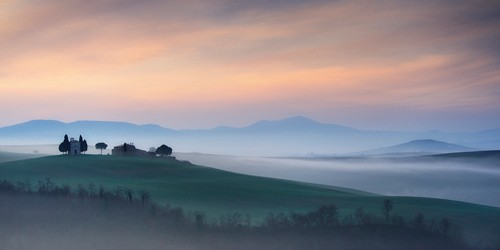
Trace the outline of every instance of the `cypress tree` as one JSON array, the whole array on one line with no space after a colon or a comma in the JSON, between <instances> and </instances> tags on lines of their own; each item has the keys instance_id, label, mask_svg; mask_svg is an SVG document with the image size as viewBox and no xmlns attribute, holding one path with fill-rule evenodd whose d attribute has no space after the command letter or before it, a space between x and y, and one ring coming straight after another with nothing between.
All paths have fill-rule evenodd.
<instances>
[{"instance_id":1,"label":"cypress tree","mask_svg":"<svg viewBox=\"0 0 500 250\"><path fill-rule=\"evenodd\" d=\"M63 142L59 145L59 151L63 153L68 152L69 152L70 148L70 144L67 134L65 134Z\"/></svg>"},{"instance_id":2,"label":"cypress tree","mask_svg":"<svg viewBox=\"0 0 500 250\"><path fill-rule=\"evenodd\" d=\"M83 140L82 144L81 145L81 152L86 152L88 148L88 145L86 140Z\"/></svg>"}]
</instances>

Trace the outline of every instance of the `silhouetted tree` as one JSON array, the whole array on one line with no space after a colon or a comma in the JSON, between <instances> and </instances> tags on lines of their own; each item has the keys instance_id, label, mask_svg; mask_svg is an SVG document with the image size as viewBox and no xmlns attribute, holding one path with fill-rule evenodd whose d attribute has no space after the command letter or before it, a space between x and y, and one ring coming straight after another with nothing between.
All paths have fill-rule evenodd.
<instances>
[{"instance_id":1,"label":"silhouetted tree","mask_svg":"<svg viewBox=\"0 0 500 250\"><path fill-rule=\"evenodd\" d=\"M103 142L100 142L95 145L96 149L101 150L101 154L102 156L102 152L103 148L104 150L106 149L108 145L107 144Z\"/></svg>"},{"instance_id":2,"label":"silhouetted tree","mask_svg":"<svg viewBox=\"0 0 500 250\"><path fill-rule=\"evenodd\" d=\"M86 141L86 140L83 139L81 135L79 136L80 152L86 152L88 149L88 145Z\"/></svg>"},{"instance_id":3,"label":"silhouetted tree","mask_svg":"<svg viewBox=\"0 0 500 250\"><path fill-rule=\"evenodd\" d=\"M16 184L16 190L23 192L30 193L32 192L31 182L30 184L29 180L27 180L23 182L22 181L18 181Z\"/></svg>"},{"instance_id":4,"label":"silhouetted tree","mask_svg":"<svg viewBox=\"0 0 500 250\"><path fill-rule=\"evenodd\" d=\"M292 223L297 227L307 227L308 225L307 221L304 220L307 216L301 214L295 213L294 212L291 216L291 221L289 218L286 213L279 213L275 215L274 213L271 213L266 216L264 223L265 226L269 228L278 229L289 228Z\"/></svg>"},{"instance_id":5,"label":"silhouetted tree","mask_svg":"<svg viewBox=\"0 0 500 250\"><path fill-rule=\"evenodd\" d=\"M96 185L94 183L90 183L89 185L88 183L88 187L89 197L93 197L91 198L97 197L97 192Z\"/></svg>"},{"instance_id":6,"label":"silhouetted tree","mask_svg":"<svg viewBox=\"0 0 500 250\"><path fill-rule=\"evenodd\" d=\"M81 145L81 152L86 152L88 149L88 145L86 140L83 140L82 144Z\"/></svg>"},{"instance_id":7,"label":"silhouetted tree","mask_svg":"<svg viewBox=\"0 0 500 250\"><path fill-rule=\"evenodd\" d=\"M290 220L294 227L301 228L311 227L312 225L310 218L305 214L303 214L292 212L290 215ZM287 217L283 217L283 222L287 222ZM275 219L272 217L270 217L270 219Z\"/></svg>"},{"instance_id":8,"label":"silhouetted tree","mask_svg":"<svg viewBox=\"0 0 500 250\"><path fill-rule=\"evenodd\" d=\"M77 187L77 191L78 197L82 200L90 195L89 194L89 193L87 189L81 184L80 183Z\"/></svg>"},{"instance_id":9,"label":"silhouetted tree","mask_svg":"<svg viewBox=\"0 0 500 250\"><path fill-rule=\"evenodd\" d=\"M323 228L330 228L338 225L339 224L337 207L335 205L331 204L332 205L325 205L320 207L317 211L310 213L310 217L314 218L314 223L316 227Z\"/></svg>"},{"instance_id":10,"label":"silhouetted tree","mask_svg":"<svg viewBox=\"0 0 500 250\"><path fill-rule=\"evenodd\" d=\"M63 142L59 145L59 151L63 153L69 152L70 150L70 144L67 134L65 134Z\"/></svg>"},{"instance_id":11,"label":"silhouetted tree","mask_svg":"<svg viewBox=\"0 0 500 250\"><path fill-rule=\"evenodd\" d=\"M175 228L179 228L183 222L183 221L185 218L184 210L182 208L178 207L179 208L174 208L169 211L171 216L173 217L173 223L175 227Z\"/></svg>"},{"instance_id":12,"label":"silhouetted tree","mask_svg":"<svg viewBox=\"0 0 500 250\"><path fill-rule=\"evenodd\" d=\"M451 224L449 220L445 217L441 220L440 226L440 230L441 232L444 236L448 236L451 226Z\"/></svg>"},{"instance_id":13,"label":"silhouetted tree","mask_svg":"<svg viewBox=\"0 0 500 250\"><path fill-rule=\"evenodd\" d=\"M133 201L133 192L132 190L128 188L124 188L124 190L126 194L127 199L131 204Z\"/></svg>"},{"instance_id":14,"label":"silhouetted tree","mask_svg":"<svg viewBox=\"0 0 500 250\"><path fill-rule=\"evenodd\" d=\"M367 223L366 219L366 215L363 208L360 207L355 210L355 214L354 214L356 219L357 219L359 224L362 225L366 225Z\"/></svg>"},{"instance_id":15,"label":"silhouetted tree","mask_svg":"<svg viewBox=\"0 0 500 250\"><path fill-rule=\"evenodd\" d=\"M203 229L205 220L205 216L203 214L199 213L198 212L195 216L195 224L197 229L199 230Z\"/></svg>"},{"instance_id":16,"label":"silhouetted tree","mask_svg":"<svg viewBox=\"0 0 500 250\"><path fill-rule=\"evenodd\" d=\"M164 144L163 144L158 148L156 150L156 154L164 156L168 156L172 154L172 148Z\"/></svg>"},{"instance_id":17,"label":"silhouetted tree","mask_svg":"<svg viewBox=\"0 0 500 250\"><path fill-rule=\"evenodd\" d=\"M390 212L391 212L393 208L393 204L391 200L387 199L384 199L382 209L382 213L387 223L389 222L389 218Z\"/></svg>"},{"instance_id":18,"label":"silhouetted tree","mask_svg":"<svg viewBox=\"0 0 500 250\"><path fill-rule=\"evenodd\" d=\"M240 213L236 212L234 213L225 215L220 217L220 225L227 228L235 228L242 225L242 216Z\"/></svg>"},{"instance_id":19,"label":"silhouetted tree","mask_svg":"<svg viewBox=\"0 0 500 250\"><path fill-rule=\"evenodd\" d=\"M99 187L99 199L104 199L105 191L104 187L105 186L101 185Z\"/></svg>"},{"instance_id":20,"label":"silhouetted tree","mask_svg":"<svg viewBox=\"0 0 500 250\"><path fill-rule=\"evenodd\" d=\"M420 212L416 214L413 221L414 227L420 230L424 230L426 227L425 221L424 219L424 215Z\"/></svg>"},{"instance_id":21,"label":"silhouetted tree","mask_svg":"<svg viewBox=\"0 0 500 250\"><path fill-rule=\"evenodd\" d=\"M394 225L399 226L403 226L405 225L405 221L403 217L399 215L393 215L391 219L391 224Z\"/></svg>"},{"instance_id":22,"label":"silhouetted tree","mask_svg":"<svg viewBox=\"0 0 500 250\"><path fill-rule=\"evenodd\" d=\"M10 182L5 180L1 180L3 181L0 181L0 191L12 193L16 192L16 188L16 186ZM21 189L17 189L18 190L22 191Z\"/></svg>"},{"instance_id":23,"label":"silhouetted tree","mask_svg":"<svg viewBox=\"0 0 500 250\"><path fill-rule=\"evenodd\" d=\"M150 194L146 191L145 190L141 190L140 192L139 190L140 199L141 197L142 206L144 207L147 202L149 202L150 198Z\"/></svg>"}]
</instances>

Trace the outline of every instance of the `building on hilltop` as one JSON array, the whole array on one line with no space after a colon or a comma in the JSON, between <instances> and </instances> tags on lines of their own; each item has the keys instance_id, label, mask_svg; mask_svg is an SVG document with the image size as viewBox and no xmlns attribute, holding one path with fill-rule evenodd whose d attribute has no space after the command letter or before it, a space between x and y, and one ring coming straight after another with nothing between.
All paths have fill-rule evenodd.
<instances>
[{"instance_id":1,"label":"building on hilltop","mask_svg":"<svg viewBox=\"0 0 500 250\"><path fill-rule=\"evenodd\" d=\"M87 141L83 139L83 138L80 134L79 140L74 140L76 139L72 138L69 139L67 134L64 135L64 140L60 143L58 148L61 153L71 155L79 155L87 151L88 147Z\"/></svg>"},{"instance_id":2,"label":"building on hilltop","mask_svg":"<svg viewBox=\"0 0 500 250\"><path fill-rule=\"evenodd\" d=\"M81 145L80 141L76 140L73 138L71 138L70 141L70 149L68 153L68 154L73 155L77 155L81 154Z\"/></svg>"},{"instance_id":3,"label":"building on hilltop","mask_svg":"<svg viewBox=\"0 0 500 250\"><path fill-rule=\"evenodd\" d=\"M150 156L150 153L146 151L139 149L138 149L131 143L124 143L124 144L116 146L112 149L112 155L125 156Z\"/></svg>"}]
</instances>

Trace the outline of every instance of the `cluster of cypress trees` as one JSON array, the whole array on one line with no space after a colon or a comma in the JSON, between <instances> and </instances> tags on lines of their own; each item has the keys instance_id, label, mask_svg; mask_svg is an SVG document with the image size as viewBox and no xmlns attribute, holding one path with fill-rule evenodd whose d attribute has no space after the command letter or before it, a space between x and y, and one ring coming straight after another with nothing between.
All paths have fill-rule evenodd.
<instances>
[{"instance_id":1,"label":"cluster of cypress trees","mask_svg":"<svg viewBox=\"0 0 500 250\"><path fill-rule=\"evenodd\" d=\"M60 143L59 147L59 151L63 153L68 153L69 155L70 147L70 142L67 134L65 134L63 142ZM80 148L80 152L85 152L88 150L88 146L87 141L83 139L81 135L79 137Z\"/></svg>"}]
</instances>

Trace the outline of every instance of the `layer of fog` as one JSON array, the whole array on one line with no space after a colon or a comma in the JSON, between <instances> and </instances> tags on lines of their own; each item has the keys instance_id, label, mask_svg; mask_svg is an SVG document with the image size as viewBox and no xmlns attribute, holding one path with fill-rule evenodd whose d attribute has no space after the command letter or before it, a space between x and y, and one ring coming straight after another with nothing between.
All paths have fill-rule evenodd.
<instances>
[{"instance_id":1,"label":"layer of fog","mask_svg":"<svg viewBox=\"0 0 500 250\"><path fill-rule=\"evenodd\" d=\"M184 153L175 153L178 159L191 161L192 163L245 174L285 179L351 188L384 195L430 197L457 200L500 207L500 169L498 161L494 163L483 161L466 162L438 160L432 161L388 160L373 158L279 158L230 156ZM31 146L0 146L0 151L33 154L41 156L45 154L60 154L57 149L57 145L33 145ZM88 154L101 154L94 147L89 146ZM111 147L108 147L102 154L111 154Z\"/></svg>"},{"instance_id":2,"label":"layer of fog","mask_svg":"<svg viewBox=\"0 0 500 250\"><path fill-rule=\"evenodd\" d=\"M484 161L466 162L447 160L438 160L428 161L407 159L403 160L370 158L272 158L211 155L191 153L175 153L178 159L191 161L192 163L245 174L285 179L350 188L379 194L397 196L411 196L441 198L475 203L500 207L500 168L493 163Z\"/></svg>"}]
</instances>

